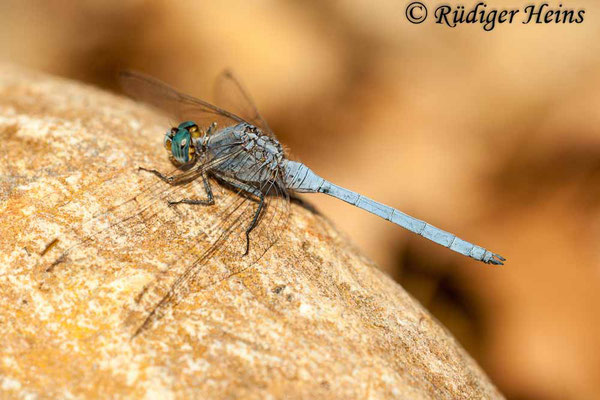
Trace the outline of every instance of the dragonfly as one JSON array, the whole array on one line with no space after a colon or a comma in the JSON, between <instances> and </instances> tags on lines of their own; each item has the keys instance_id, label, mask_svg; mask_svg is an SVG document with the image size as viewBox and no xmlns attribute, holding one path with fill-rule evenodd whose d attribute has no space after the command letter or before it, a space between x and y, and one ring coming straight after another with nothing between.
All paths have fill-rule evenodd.
<instances>
[{"instance_id":1,"label":"dragonfly","mask_svg":"<svg viewBox=\"0 0 600 400\"><path fill-rule=\"evenodd\" d=\"M303 163L288 159L281 144L257 110L246 91L230 72L225 72L225 77L230 80L244 100L250 111L250 117L244 118L206 102L184 94L156 79L137 72L128 71L121 74L122 86L128 95L162 109L183 121L164 135L165 147L176 164L192 168L177 175L167 176L154 169L141 168L155 175L169 185L176 185L191 179L202 178L206 191L207 199L181 199L170 204L214 205L210 184L208 180L209 175L238 189L246 194L258 198L258 206L245 232L246 244L244 255L248 255L251 233L258 223L269 196L282 197L289 201L289 192L306 193L321 193L334 197L391 222L449 249L487 264L503 265L505 258L484 248L461 239L455 235L353 191L337 185L319 176ZM211 120L207 130L200 129L201 124ZM186 120L193 114L199 115L199 119Z\"/></svg>"},{"instance_id":2,"label":"dragonfly","mask_svg":"<svg viewBox=\"0 0 600 400\"><path fill-rule=\"evenodd\" d=\"M226 70L217 79L218 106L183 93L157 79L135 71L120 72L120 83L125 93L134 99L149 104L176 119L177 123L164 134L163 144L175 169L168 174L152 168L139 167L140 171L154 175L157 180L156 184L144 190L145 196L136 196L134 212L139 215L152 207L161 198L171 207L219 207L211 233L213 238L209 245L197 250L200 241L192 241L186 251L191 257L181 269L176 277L155 293L145 316L135 331L135 337L160 316L160 311L189 291L191 285L199 280L199 270L210 260L228 254L228 264L240 263L241 267L230 267L229 276L247 268L262 257L276 243L287 228L290 215L290 198L296 193L322 193L336 198L389 221L451 250L487 264L503 265L505 258L484 248L461 239L428 223L324 179L302 163L289 159L283 147L258 110L248 93L231 72ZM192 182L201 182L203 196L172 197L178 188ZM214 181L236 193L217 205L212 186ZM132 219L123 212L126 217L108 228ZM207 281L201 288L213 284Z\"/></svg>"}]
</instances>

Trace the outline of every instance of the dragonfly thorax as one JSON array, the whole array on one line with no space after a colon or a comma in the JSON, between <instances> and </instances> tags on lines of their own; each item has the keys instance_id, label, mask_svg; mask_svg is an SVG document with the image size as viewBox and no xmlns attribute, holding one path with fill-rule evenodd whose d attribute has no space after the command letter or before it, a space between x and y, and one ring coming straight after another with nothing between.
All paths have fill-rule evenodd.
<instances>
[{"instance_id":1,"label":"dragonfly thorax","mask_svg":"<svg viewBox=\"0 0 600 400\"><path fill-rule=\"evenodd\" d=\"M265 182L271 181L282 174L282 170L285 160L283 149L279 142L271 136L263 133L260 129L246 122L242 122L236 125L223 128L208 137L205 155L207 162L211 163L215 160L210 169L213 174L221 177L225 177L257 187L263 187Z\"/></svg>"},{"instance_id":2,"label":"dragonfly thorax","mask_svg":"<svg viewBox=\"0 0 600 400\"><path fill-rule=\"evenodd\" d=\"M284 158L284 153L281 144L274 138L265 134L258 128L249 124L246 123L238 125L241 129L236 130L243 147L245 151L252 155L255 160L269 166L271 170L274 169L281 165Z\"/></svg>"}]
</instances>

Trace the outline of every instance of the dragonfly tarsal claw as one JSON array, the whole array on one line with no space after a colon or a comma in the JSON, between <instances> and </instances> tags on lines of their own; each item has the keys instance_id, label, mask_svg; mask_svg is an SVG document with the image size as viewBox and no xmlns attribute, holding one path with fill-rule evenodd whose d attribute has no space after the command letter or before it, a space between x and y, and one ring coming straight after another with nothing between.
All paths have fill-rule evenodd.
<instances>
[{"instance_id":1,"label":"dragonfly tarsal claw","mask_svg":"<svg viewBox=\"0 0 600 400\"><path fill-rule=\"evenodd\" d=\"M250 240L249 236L249 232L247 230L246 235L246 244L245 251L242 256L243 257L247 256L249 253Z\"/></svg>"},{"instance_id":2,"label":"dragonfly tarsal claw","mask_svg":"<svg viewBox=\"0 0 600 400\"><path fill-rule=\"evenodd\" d=\"M172 184L174 180L174 176L166 176L154 169L149 169L142 167L138 167L138 171L142 171L154 174L162 180L167 183Z\"/></svg>"}]
</instances>

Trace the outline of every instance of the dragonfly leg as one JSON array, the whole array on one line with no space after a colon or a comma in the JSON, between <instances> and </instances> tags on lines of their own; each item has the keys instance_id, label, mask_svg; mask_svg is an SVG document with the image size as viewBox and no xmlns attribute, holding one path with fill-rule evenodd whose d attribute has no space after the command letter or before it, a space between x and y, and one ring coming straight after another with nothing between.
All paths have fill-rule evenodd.
<instances>
[{"instance_id":1,"label":"dragonfly leg","mask_svg":"<svg viewBox=\"0 0 600 400\"><path fill-rule=\"evenodd\" d=\"M217 175L217 178L236 188L241 190L249 194L256 196L259 200L259 204L252 220L245 232L246 240L246 249L243 255L247 255L249 252L250 238L250 234L253 229L257 226L260 215L264 207L264 202L265 198L264 194L254 187L245 183L231 178L226 176L221 175Z\"/></svg>"},{"instance_id":2,"label":"dragonfly leg","mask_svg":"<svg viewBox=\"0 0 600 400\"><path fill-rule=\"evenodd\" d=\"M248 254L249 253L250 237L250 233L257 225L259 217L264 206L264 194L260 193L260 202L255 214L251 223L246 230L245 234L246 236L246 249L244 255L244 256Z\"/></svg>"},{"instance_id":3,"label":"dragonfly leg","mask_svg":"<svg viewBox=\"0 0 600 400\"><path fill-rule=\"evenodd\" d=\"M184 175L183 174L171 176L167 176L163 174L157 170L153 169L147 169L143 167L138 167L138 170L148 172L153 174L159 178L163 181L171 185L177 185L179 182L178 177L182 175Z\"/></svg>"},{"instance_id":4,"label":"dragonfly leg","mask_svg":"<svg viewBox=\"0 0 600 400\"><path fill-rule=\"evenodd\" d=\"M201 177L203 181L204 187L207 197L207 199L190 199L186 198L176 201L169 201L169 205L183 204L200 205L214 205L214 199L211 186L206 173L202 173Z\"/></svg>"}]
</instances>

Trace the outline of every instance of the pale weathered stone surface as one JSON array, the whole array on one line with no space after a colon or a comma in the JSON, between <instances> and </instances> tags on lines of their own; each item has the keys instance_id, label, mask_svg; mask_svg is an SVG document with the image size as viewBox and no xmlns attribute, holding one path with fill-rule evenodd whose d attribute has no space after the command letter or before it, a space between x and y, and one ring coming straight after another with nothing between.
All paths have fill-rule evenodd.
<instances>
[{"instance_id":1,"label":"pale weathered stone surface","mask_svg":"<svg viewBox=\"0 0 600 400\"><path fill-rule=\"evenodd\" d=\"M153 111L125 99L89 87L4 66L0 70L0 292L3 305L0 309L0 397L81 398L325 398L329 399L380 398L502 398L477 365L442 327L406 292L356 251L325 219L293 203L290 228L259 263L244 270L236 269L234 260L224 257L202 268L191 292L133 340L132 335L141 314L135 298L158 282L170 282L195 253L184 252L193 244L205 245L201 234L215 217L217 208L171 208L155 204L145 218L103 231L103 214L116 221L152 196L139 195L135 201L126 202L157 181L136 171L137 166L150 166L166 171L172 170L160 143L167 123ZM218 203L234 195L217 188ZM62 260L64 250L77 244ZM92 233L94 239L80 242Z\"/></svg>"}]
</instances>

